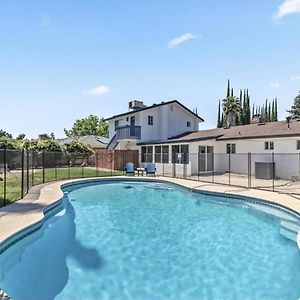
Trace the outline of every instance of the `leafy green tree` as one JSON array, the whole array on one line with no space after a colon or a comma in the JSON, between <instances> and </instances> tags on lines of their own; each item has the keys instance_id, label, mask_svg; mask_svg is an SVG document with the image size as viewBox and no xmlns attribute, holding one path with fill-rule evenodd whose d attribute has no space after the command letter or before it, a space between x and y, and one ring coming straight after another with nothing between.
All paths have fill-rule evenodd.
<instances>
[{"instance_id":1,"label":"leafy green tree","mask_svg":"<svg viewBox=\"0 0 300 300\"><path fill-rule=\"evenodd\" d=\"M72 141L72 142L64 144L64 149L67 154L76 154L81 155L85 157L87 157L93 154L93 151L90 145L86 144L76 141Z\"/></svg>"},{"instance_id":2,"label":"leafy green tree","mask_svg":"<svg viewBox=\"0 0 300 300\"><path fill-rule=\"evenodd\" d=\"M62 149L60 145L56 142L50 139L51 140L39 140L37 143L37 150L39 151L56 152L62 152Z\"/></svg>"},{"instance_id":3,"label":"leafy green tree","mask_svg":"<svg viewBox=\"0 0 300 300\"><path fill-rule=\"evenodd\" d=\"M234 96L230 96L224 99L222 104L223 108L224 117L226 121L228 126L234 126L236 123L236 118L237 114L239 117L241 109L240 108L240 102L238 98Z\"/></svg>"},{"instance_id":4,"label":"leafy green tree","mask_svg":"<svg viewBox=\"0 0 300 300\"><path fill-rule=\"evenodd\" d=\"M1 138L0 136L0 149L6 148L7 149L16 150L14 149L19 149L19 145L18 144L15 140L11 138L6 136L2 136Z\"/></svg>"},{"instance_id":5,"label":"leafy green tree","mask_svg":"<svg viewBox=\"0 0 300 300\"><path fill-rule=\"evenodd\" d=\"M21 147L27 150L31 150L38 151L38 140L33 139L29 140L27 139L22 142Z\"/></svg>"},{"instance_id":6,"label":"leafy green tree","mask_svg":"<svg viewBox=\"0 0 300 300\"><path fill-rule=\"evenodd\" d=\"M50 140L51 138L48 134L44 133L45 134L40 134L39 137L40 140Z\"/></svg>"},{"instance_id":7,"label":"leafy green tree","mask_svg":"<svg viewBox=\"0 0 300 300\"><path fill-rule=\"evenodd\" d=\"M40 140L33 139L31 140L24 140L21 145L20 147L28 150L35 151L40 152L38 151L57 152L62 152L62 147L56 142L50 139Z\"/></svg>"},{"instance_id":8,"label":"leafy green tree","mask_svg":"<svg viewBox=\"0 0 300 300\"><path fill-rule=\"evenodd\" d=\"M3 137L12 138L12 135L1 129L0 130L0 137Z\"/></svg>"},{"instance_id":9,"label":"leafy green tree","mask_svg":"<svg viewBox=\"0 0 300 300\"><path fill-rule=\"evenodd\" d=\"M292 106L291 105L291 109L286 112L288 112L290 117L294 119L296 118L300 118L300 91L299 94L294 98L294 102Z\"/></svg>"},{"instance_id":10,"label":"leafy green tree","mask_svg":"<svg viewBox=\"0 0 300 300\"><path fill-rule=\"evenodd\" d=\"M26 135L22 133L20 134L16 137L16 140L24 140L25 136Z\"/></svg>"},{"instance_id":11,"label":"leafy green tree","mask_svg":"<svg viewBox=\"0 0 300 300\"><path fill-rule=\"evenodd\" d=\"M71 137L76 137L88 135L95 135L108 136L108 125L103 119L98 117L94 115L90 115L89 117L81 119L76 120L71 129L69 130L64 129L66 136Z\"/></svg>"}]
</instances>

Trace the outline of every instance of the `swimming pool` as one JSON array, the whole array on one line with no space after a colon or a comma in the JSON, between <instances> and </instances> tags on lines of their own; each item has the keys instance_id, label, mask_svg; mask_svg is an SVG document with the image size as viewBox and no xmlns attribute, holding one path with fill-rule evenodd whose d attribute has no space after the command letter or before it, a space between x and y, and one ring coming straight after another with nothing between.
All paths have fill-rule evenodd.
<instances>
[{"instance_id":1,"label":"swimming pool","mask_svg":"<svg viewBox=\"0 0 300 300\"><path fill-rule=\"evenodd\" d=\"M63 201L63 209L47 220L40 229L20 241L0 255L0 286L16 300L79 299L253 299L298 299L300 295L300 261L299 250L296 243L282 234L282 222L299 227L298 218L279 210L277 217L258 210L256 204L227 197L190 192L177 186L158 182L107 181L68 185L63 188L66 195ZM268 208L273 214L272 208Z\"/></svg>"}]
</instances>

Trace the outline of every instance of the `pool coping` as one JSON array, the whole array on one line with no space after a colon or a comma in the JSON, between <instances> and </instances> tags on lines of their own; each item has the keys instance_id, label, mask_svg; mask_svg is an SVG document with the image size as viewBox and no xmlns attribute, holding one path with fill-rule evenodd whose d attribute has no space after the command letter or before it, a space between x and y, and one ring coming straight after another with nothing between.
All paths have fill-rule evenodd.
<instances>
[{"instance_id":1,"label":"pool coping","mask_svg":"<svg viewBox=\"0 0 300 300\"><path fill-rule=\"evenodd\" d=\"M84 178L59 181L38 185L30 189L28 194L22 199L0 209L0 254L21 239L27 236L41 227L48 212L53 210L61 204L64 196L62 187L69 185L76 184L80 182L85 183L89 182L106 181L134 180L141 181L159 181L174 184L194 191L216 195L229 197L274 207L290 212L300 220L300 200L288 194L282 194L274 192L250 189L243 188L210 183L204 183L191 180L165 177L151 177L113 176L111 177L100 177ZM297 235L297 243L300 250L300 230Z\"/></svg>"}]
</instances>

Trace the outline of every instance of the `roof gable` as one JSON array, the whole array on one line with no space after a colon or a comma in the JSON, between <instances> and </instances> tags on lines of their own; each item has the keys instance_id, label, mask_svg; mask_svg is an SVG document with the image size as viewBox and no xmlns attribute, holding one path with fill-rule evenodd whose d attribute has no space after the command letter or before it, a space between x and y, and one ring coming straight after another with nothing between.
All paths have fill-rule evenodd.
<instances>
[{"instance_id":1,"label":"roof gable","mask_svg":"<svg viewBox=\"0 0 300 300\"><path fill-rule=\"evenodd\" d=\"M166 105L175 104L179 105L182 108L192 115L197 118L202 122L204 121L200 116L193 112L177 100L171 100L173 101L163 102L162 102L158 104L153 104L152 106L148 106L144 108L143 108L128 112L112 116L112 117L104 119L104 121L107 121L124 116L130 115L131 114L138 113L142 111L148 110L162 106Z\"/></svg>"}]
</instances>

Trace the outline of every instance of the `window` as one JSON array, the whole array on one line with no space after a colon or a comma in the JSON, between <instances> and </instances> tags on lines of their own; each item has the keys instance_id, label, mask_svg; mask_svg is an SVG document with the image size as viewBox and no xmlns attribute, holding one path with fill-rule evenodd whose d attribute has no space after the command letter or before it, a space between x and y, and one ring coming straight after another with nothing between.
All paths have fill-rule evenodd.
<instances>
[{"instance_id":1,"label":"window","mask_svg":"<svg viewBox=\"0 0 300 300\"><path fill-rule=\"evenodd\" d=\"M169 163L169 147L168 145L166 146L162 146L162 162L165 163Z\"/></svg>"},{"instance_id":2,"label":"window","mask_svg":"<svg viewBox=\"0 0 300 300\"><path fill-rule=\"evenodd\" d=\"M157 163L161 163L161 157L162 159L161 150L161 146L155 146L155 162Z\"/></svg>"},{"instance_id":3,"label":"window","mask_svg":"<svg viewBox=\"0 0 300 300\"><path fill-rule=\"evenodd\" d=\"M169 147L168 145L166 146L155 146L155 162L158 163L169 163Z\"/></svg>"},{"instance_id":4,"label":"window","mask_svg":"<svg viewBox=\"0 0 300 300\"><path fill-rule=\"evenodd\" d=\"M141 162L153 162L153 146L144 146L142 147L141 148Z\"/></svg>"},{"instance_id":5,"label":"window","mask_svg":"<svg viewBox=\"0 0 300 300\"><path fill-rule=\"evenodd\" d=\"M120 120L116 120L115 123L115 130L116 130L118 126L119 128L119 124Z\"/></svg>"},{"instance_id":6,"label":"window","mask_svg":"<svg viewBox=\"0 0 300 300\"><path fill-rule=\"evenodd\" d=\"M172 163L184 164L188 164L189 162L189 145L173 145L172 148Z\"/></svg>"},{"instance_id":7,"label":"window","mask_svg":"<svg viewBox=\"0 0 300 300\"><path fill-rule=\"evenodd\" d=\"M191 127L191 122L189 121L187 121L187 127Z\"/></svg>"},{"instance_id":8,"label":"window","mask_svg":"<svg viewBox=\"0 0 300 300\"><path fill-rule=\"evenodd\" d=\"M148 125L153 125L153 116L148 116Z\"/></svg>"},{"instance_id":9,"label":"window","mask_svg":"<svg viewBox=\"0 0 300 300\"><path fill-rule=\"evenodd\" d=\"M229 154L235 154L236 152L236 144L227 144L226 147L226 153Z\"/></svg>"},{"instance_id":10,"label":"window","mask_svg":"<svg viewBox=\"0 0 300 300\"><path fill-rule=\"evenodd\" d=\"M274 142L272 141L270 142L265 142L265 150L274 150Z\"/></svg>"},{"instance_id":11,"label":"window","mask_svg":"<svg viewBox=\"0 0 300 300\"><path fill-rule=\"evenodd\" d=\"M297 140L297 150L300 150L300 140Z\"/></svg>"},{"instance_id":12,"label":"window","mask_svg":"<svg viewBox=\"0 0 300 300\"><path fill-rule=\"evenodd\" d=\"M189 146L187 145L181 145L181 155L182 155L181 159L181 163L186 164L190 163L189 162Z\"/></svg>"}]
</instances>

